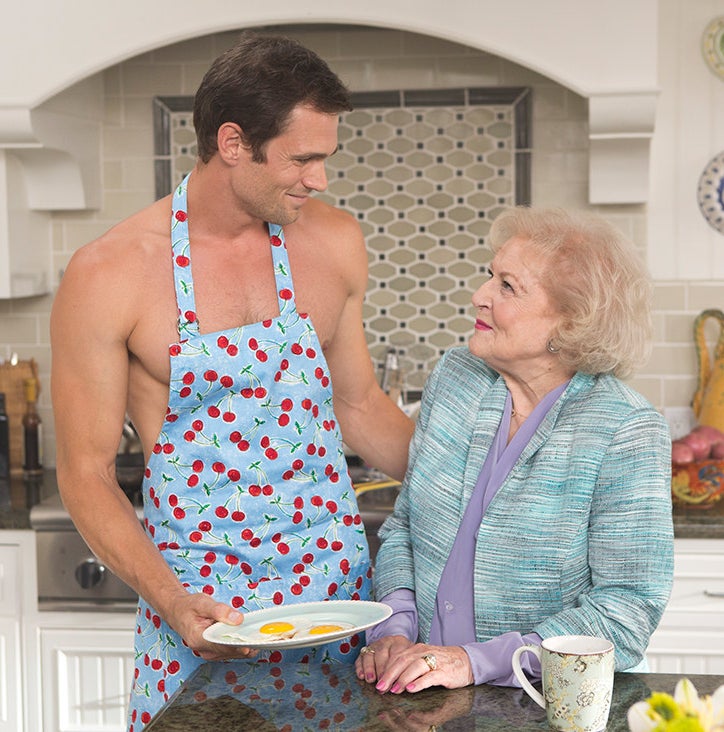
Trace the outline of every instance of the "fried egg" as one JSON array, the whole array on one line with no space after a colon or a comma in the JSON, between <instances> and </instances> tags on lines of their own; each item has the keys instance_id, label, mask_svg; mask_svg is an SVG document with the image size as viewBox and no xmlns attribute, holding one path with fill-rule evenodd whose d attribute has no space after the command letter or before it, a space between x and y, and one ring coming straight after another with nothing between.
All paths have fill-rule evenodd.
<instances>
[{"instance_id":1,"label":"fried egg","mask_svg":"<svg viewBox=\"0 0 724 732\"><path fill-rule=\"evenodd\" d=\"M327 621L311 621L307 619L289 618L291 619L271 621L258 626L252 625L245 628L243 624L238 629L223 634L223 638L243 644L252 645L256 643L266 643L293 639L297 640L307 638L312 638L340 632L354 627L351 623Z\"/></svg>"}]
</instances>

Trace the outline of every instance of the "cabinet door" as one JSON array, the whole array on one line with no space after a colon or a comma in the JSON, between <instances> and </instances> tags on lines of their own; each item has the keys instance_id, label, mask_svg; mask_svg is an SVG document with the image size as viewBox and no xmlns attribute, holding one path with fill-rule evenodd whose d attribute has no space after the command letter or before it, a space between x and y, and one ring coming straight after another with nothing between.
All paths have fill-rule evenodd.
<instances>
[{"instance_id":1,"label":"cabinet door","mask_svg":"<svg viewBox=\"0 0 724 732\"><path fill-rule=\"evenodd\" d=\"M20 646L19 601L20 595L18 577L19 547L0 544L0 732L16 732L23 729L23 714L22 672Z\"/></svg>"},{"instance_id":2,"label":"cabinet door","mask_svg":"<svg viewBox=\"0 0 724 732\"><path fill-rule=\"evenodd\" d=\"M96 732L123 732L126 728L126 713L133 671L133 631L88 629L46 629L41 629L41 669L43 708L43 729L47 732L79 732L85 730Z\"/></svg>"}]
</instances>

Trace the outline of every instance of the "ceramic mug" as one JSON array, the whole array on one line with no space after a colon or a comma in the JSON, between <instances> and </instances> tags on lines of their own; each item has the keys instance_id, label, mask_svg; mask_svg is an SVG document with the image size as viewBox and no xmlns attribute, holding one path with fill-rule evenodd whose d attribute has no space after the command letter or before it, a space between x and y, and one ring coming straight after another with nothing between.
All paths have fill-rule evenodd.
<instances>
[{"instance_id":1,"label":"ceramic mug","mask_svg":"<svg viewBox=\"0 0 724 732\"><path fill-rule=\"evenodd\" d=\"M597 732L605 729L609 714L612 696L614 669L614 645L604 638L588 636L558 636L543 640L541 645L525 645L515 650L512 660L514 674L528 695L545 710L550 728L567 732ZM541 665L543 694L539 693L532 685L521 668L520 658L523 653L532 653L538 657Z\"/></svg>"}]
</instances>

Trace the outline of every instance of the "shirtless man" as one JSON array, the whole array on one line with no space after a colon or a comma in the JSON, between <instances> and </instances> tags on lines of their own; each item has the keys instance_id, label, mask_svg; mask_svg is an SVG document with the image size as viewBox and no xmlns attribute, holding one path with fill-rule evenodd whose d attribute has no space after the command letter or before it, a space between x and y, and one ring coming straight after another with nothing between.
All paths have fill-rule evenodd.
<instances>
[{"instance_id":1,"label":"shirtless man","mask_svg":"<svg viewBox=\"0 0 724 732\"><path fill-rule=\"evenodd\" d=\"M338 114L350 108L348 91L319 57L289 39L248 36L212 64L196 95L194 113L199 159L193 171L174 193L129 218L75 253L62 279L52 311L52 391L57 433L57 472L62 499L87 543L108 567L139 593L136 672L129 713L129 729L139 730L200 662L245 655L243 649L206 642L201 632L217 620L239 625L245 611L302 601L369 598L370 574L368 551L342 449L341 438L366 461L400 480L405 472L412 423L378 388L366 345L361 314L367 279L367 257L361 232L353 217L310 196L326 188L325 159L337 149ZM145 526L141 526L115 478L115 458L126 412L140 435L147 463L143 489ZM358 649L347 641L288 654L353 661Z\"/></svg>"}]
</instances>

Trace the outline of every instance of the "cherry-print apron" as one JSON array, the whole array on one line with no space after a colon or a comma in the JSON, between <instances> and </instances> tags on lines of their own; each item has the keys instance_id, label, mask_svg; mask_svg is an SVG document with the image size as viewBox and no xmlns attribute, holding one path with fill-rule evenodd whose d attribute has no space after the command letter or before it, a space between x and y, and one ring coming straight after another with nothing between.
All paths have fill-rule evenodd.
<instances>
[{"instance_id":1,"label":"cherry-print apron","mask_svg":"<svg viewBox=\"0 0 724 732\"><path fill-rule=\"evenodd\" d=\"M216 333L200 333L195 307L186 207L187 177L174 193L171 228L180 341L170 346L171 380L165 422L146 469L143 488L146 531L189 592L202 592L243 612L308 601L370 598L371 574L367 542L347 468L332 403L332 388L328 368L310 318L296 309L294 291L282 227L269 225L280 316ZM129 709L129 730L140 730L202 661L142 598L138 607L135 652L135 671ZM258 658L269 661L354 661L362 639L355 637L312 649L260 652Z\"/></svg>"}]
</instances>

